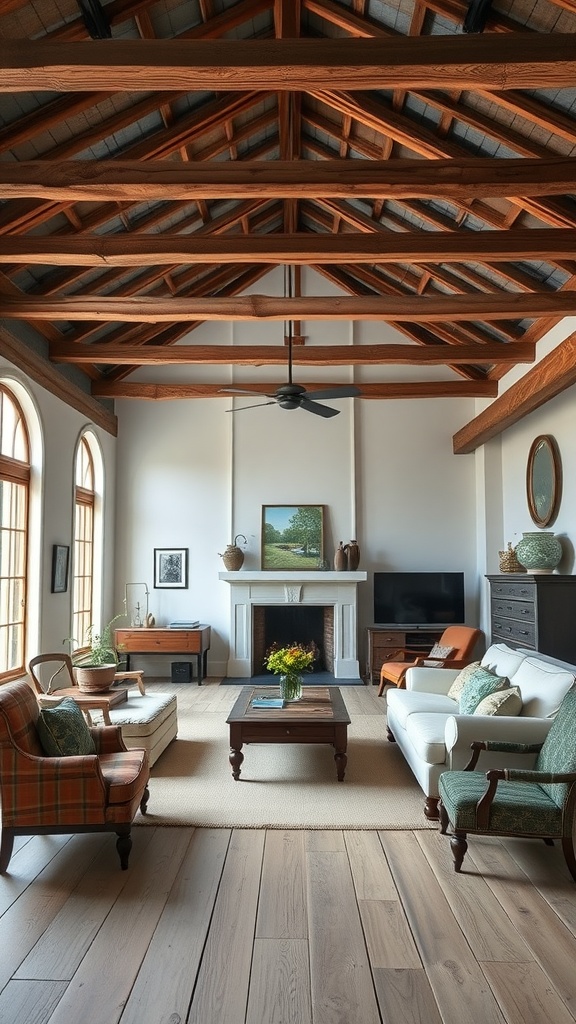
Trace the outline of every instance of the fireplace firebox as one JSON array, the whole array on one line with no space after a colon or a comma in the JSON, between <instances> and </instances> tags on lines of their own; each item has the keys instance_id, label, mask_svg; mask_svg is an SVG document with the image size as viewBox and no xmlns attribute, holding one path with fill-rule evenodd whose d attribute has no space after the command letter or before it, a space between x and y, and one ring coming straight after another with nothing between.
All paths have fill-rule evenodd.
<instances>
[{"instance_id":1,"label":"fireplace firebox","mask_svg":"<svg viewBox=\"0 0 576 1024\"><path fill-rule=\"evenodd\" d=\"M318 652L312 667L312 672L333 671L334 658L333 645L333 634L334 610L332 606L307 606L289 604L269 606L254 606L252 611L253 627L253 650L254 674L267 671L263 666L267 652L274 643L280 646L287 646L292 643L299 643L304 646L313 645Z\"/></svg>"}]
</instances>

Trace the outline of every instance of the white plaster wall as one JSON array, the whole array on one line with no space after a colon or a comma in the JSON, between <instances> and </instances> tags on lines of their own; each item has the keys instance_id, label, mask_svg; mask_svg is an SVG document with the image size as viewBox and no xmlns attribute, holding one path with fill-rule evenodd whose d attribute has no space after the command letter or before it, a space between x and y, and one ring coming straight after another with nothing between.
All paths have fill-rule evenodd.
<instances>
[{"instance_id":1,"label":"white plaster wall","mask_svg":"<svg viewBox=\"0 0 576 1024\"><path fill-rule=\"evenodd\" d=\"M453 456L451 436L473 416L473 400L333 401L341 415L328 420L298 410L288 411L272 405L246 409L258 399L227 396L221 399L157 402L116 402L119 420L117 549L116 582L119 596L126 581L147 581L151 591L150 606L159 624L190 616L211 624L213 631L208 671L224 674L228 651L230 595L228 585L217 580L223 565L218 555L238 532L247 536L244 569L260 569L261 505L301 503L325 505L325 555L331 562L337 542L358 539L362 554L360 568L368 570L368 583L359 585L360 655L365 656L364 630L372 621L372 572L376 569L462 569L466 572L467 606L471 623L477 620L476 517L474 456ZM130 380L221 382L224 388L261 380L264 391L287 378L283 367L187 367L139 368ZM398 332L381 324L312 321L301 324L308 345L410 342ZM181 343L234 345L278 343L284 334L283 322L205 324ZM152 591L152 559L154 546L190 546L190 587L188 591ZM357 380L454 379L454 373L443 366L425 370L394 366L363 369ZM354 381L353 371L346 367L308 369L294 365L295 382ZM341 294L329 281L309 270L302 274L304 294ZM278 268L250 291L282 295L282 272ZM170 672L169 658L155 659L154 671L166 675Z\"/></svg>"}]
</instances>

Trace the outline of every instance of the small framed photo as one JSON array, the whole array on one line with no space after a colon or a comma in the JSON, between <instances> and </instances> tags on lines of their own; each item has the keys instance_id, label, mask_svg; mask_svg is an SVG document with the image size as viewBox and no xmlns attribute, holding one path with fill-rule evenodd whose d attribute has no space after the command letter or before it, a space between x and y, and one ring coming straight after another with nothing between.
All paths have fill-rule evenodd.
<instances>
[{"instance_id":1,"label":"small framed photo","mask_svg":"<svg viewBox=\"0 0 576 1024\"><path fill-rule=\"evenodd\" d=\"M70 550L69 546L54 544L52 550L52 558L51 593L66 593L68 586L69 554Z\"/></svg>"},{"instance_id":2,"label":"small framed photo","mask_svg":"<svg viewBox=\"0 0 576 1024\"><path fill-rule=\"evenodd\" d=\"M264 505L262 509L262 547L261 564L263 570L317 569L323 557L323 527L324 505L302 505L298 506L280 505Z\"/></svg>"},{"instance_id":3,"label":"small framed photo","mask_svg":"<svg viewBox=\"0 0 576 1024\"><path fill-rule=\"evenodd\" d=\"M188 548L154 548L154 588L175 589L186 589L188 585Z\"/></svg>"}]
</instances>

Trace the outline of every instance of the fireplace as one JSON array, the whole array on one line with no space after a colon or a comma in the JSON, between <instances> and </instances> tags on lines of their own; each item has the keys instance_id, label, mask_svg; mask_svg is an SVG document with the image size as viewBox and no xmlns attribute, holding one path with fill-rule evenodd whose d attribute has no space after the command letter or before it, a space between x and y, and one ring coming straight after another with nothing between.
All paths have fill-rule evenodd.
<instances>
[{"instance_id":1,"label":"fireplace","mask_svg":"<svg viewBox=\"0 0 576 1024\"><path fill-rule=\"evenodd\" d=\"M253 632L253 675L266 670L262 668L266 653L275 642L278 646L287 646L293 643L299 643L306 647L313 644L318 652L312 667L312 672L333 671L334 663L333 637L334 633L334 610L332 606L298 605L291 604L282 605L254 606L252 610Z\"/></svg>"},{"instance_id":2,"label":"fireplace","mask_svg":"<svg viewBox=\"0 0 576 1024\"><path fill-rule=\"evenodd\" d=\"M337 678L359 678L357 624L357 584L366 580L367 573L359 571L347 572L315 571L289 572L240 570L236 572L220 572L219 578L230 585L230 649L227 670L228 677L248 678L263 671L262 665L267 643L266 611L275 607L282 612L310 612L311 619L321 616L320 638L325 668ZM288 614L288 630L295 628ZM300 637L290 635L286 643ZM272 620L275 626L279 620ZM281 637L272 637L281 641Z\"/></svg>"}]
</instances>

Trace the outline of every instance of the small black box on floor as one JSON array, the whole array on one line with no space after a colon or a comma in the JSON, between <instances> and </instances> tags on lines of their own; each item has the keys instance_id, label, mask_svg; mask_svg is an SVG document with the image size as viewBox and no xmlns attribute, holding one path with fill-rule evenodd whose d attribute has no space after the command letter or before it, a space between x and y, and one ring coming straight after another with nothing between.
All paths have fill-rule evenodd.
<instances>
[{"instance_id":1,"label":"small black box on floor","mask_svg":"<svg viewBox=\"0 0 576 1024\"><path fill-rule=\"evenodd\" d=\"M189 662L179 662L175 663L171 663L171 683L188 683L192 682L192 664Z\"/></svg>"}]
</instances>

